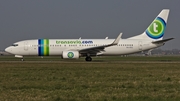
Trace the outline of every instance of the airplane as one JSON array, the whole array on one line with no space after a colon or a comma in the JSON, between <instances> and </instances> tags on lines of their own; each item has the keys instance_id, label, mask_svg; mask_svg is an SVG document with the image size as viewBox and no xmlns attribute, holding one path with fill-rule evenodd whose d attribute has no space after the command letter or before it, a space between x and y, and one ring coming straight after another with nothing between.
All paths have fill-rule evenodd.
<instances>
[{"instance_id":1,"label":"airplane","mask_svg":"<svg viewBox=\"0 0 180 101\"><path fill-rule=\"evenodd\" d=\"M80 39L82 38L76 39L42 39L26 40L17 42L10 46L5 49L5 51L14 55L16 56L14 57L21 58L23 62L24 61L23 57L26 56L32 56L30 55L37 56L59 56L64 59L77 59L84 56L86 61L92 61L91 57L96 56L111 56L124 55L131 54L144 51L153 49L162 46L168 41L173 39L175 38L171 38L163 39L164 34L164 30L165 31L169 13L170 9L163 9L143 33L126 39L121 39L122 33L120 33L116 39L107 39L109 38L101 39Z\"/></svg>"}]
</instances>

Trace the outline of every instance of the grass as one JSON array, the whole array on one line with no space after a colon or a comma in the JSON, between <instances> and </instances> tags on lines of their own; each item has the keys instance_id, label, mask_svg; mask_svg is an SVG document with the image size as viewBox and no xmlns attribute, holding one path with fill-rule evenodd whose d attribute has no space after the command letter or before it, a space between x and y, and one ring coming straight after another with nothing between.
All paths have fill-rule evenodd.
<instances>
[{"instance_id":1,"label":"grass","mask_svg":"<svg viewBox=\"0 0 180 101\"><path fill-rule=\"evenodd\" d=\"M7 61L3 60L4 57L0 57L0 97L1 101L41 101L120 101L118 100L127 101L165 101L180 100L180 61L179 57L139 57L127 57L121 58L117 57L99 58L95 58L93 62L84 62L84 59L74 60L64 60L53 58L54 61L50 61L46 58L42 61L37 58L28 57L25 62L17 61L12 58L13 61ZM11 60L11 57L6 57L10 60Z\"/></svg>"}]
</instances>

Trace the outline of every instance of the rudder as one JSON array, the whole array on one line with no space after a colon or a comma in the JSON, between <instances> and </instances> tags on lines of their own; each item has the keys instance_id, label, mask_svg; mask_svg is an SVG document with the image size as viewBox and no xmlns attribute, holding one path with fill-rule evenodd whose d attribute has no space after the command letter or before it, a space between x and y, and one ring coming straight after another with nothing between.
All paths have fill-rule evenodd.
<instances>
[{"instance_id":1,"label":"rudder","mask_svg":"<svg viewBox=\"0 0 180 101\"><path fill-rule=\"evenodd\" d=\"M142 39L157 40L162 40L163 38L166 27L167 22L169 13L169 9L163 9L159 14L148 27L142 34L129 38L130 39Z\"/></svg>"},{"instance_id":2,"label":"rudder","mask_svg":"<svg viewBox=\"0 0 180 101\"><path fill-rule=\"evenodd\" d=\"M154 39L162 40L164 35L164 32L166 28L166 25L169 13L169 9L165 9L160 12L160 13L155 19L149 26L146 30L145 33L149 38Z\"/></svg>"}]
</instances>

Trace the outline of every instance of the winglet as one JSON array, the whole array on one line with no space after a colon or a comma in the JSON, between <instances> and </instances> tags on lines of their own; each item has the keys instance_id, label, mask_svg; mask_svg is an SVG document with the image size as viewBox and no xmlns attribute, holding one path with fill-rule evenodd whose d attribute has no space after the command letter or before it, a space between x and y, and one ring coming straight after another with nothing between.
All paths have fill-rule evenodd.
<instances>
[{"instance_id":1,"label":"winglet","mask_svg":"<svg viewBox=\"0 0 180 101\"><path fill-rule=\"evenodd\" d=\"M80 53L84 52L88 52L86 51L91 52L95 51L97 53L95 54L99 55L101 54L97 54L98 53L101 51L104 51L104 48L109 47L115 45L117 45L119 42L121 38L122 34L121 32L117 38L116 38L112 44L105 45L93 47L82 49L79 50Z\"/></svg>"},{"instance_id":2,"label":"winglet","mask_svg":"<svg viewBox=\"0 0 180 101\"><path fill-rule=\"evenodd\" d=\"M107 39L108 39L108 37L104 38Z\"/></svg>"},{"instance_id":3,"label":"winglet","mask_svg":"<svg viewBox=\"0 0 180 101\"><path fill-rule=\"evenodd\" d=\"M117 45L120 39L121 39L122 33L119 34L119 35L112 44L113 45Z\"/></svg>"}]
</instances>

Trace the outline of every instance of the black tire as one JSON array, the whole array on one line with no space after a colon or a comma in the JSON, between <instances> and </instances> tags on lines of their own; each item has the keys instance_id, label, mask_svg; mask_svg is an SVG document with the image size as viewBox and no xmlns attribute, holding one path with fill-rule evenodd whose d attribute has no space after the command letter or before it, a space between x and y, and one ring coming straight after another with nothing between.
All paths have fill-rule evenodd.
<instances>
[{"instance_id":1,"label":"black tire","mask_svg":"<svg viewBox=\"0 0 180 101\"><path fill-rule=\"evenodd\" d=\"M85 60L88 61L92 61L92 58L90 57L86 57Z\"/></svg>"}]
</instances>

